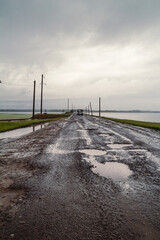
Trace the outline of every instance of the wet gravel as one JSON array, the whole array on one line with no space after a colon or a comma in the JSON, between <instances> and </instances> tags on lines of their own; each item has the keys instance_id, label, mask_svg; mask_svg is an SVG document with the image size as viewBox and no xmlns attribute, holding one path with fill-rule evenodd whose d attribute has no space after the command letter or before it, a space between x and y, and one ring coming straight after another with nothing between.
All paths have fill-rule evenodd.
<instances>
[{"instance_id":1,"label":"wet gravel","mask_svg":"<svg viewBox=\"0 0 160 240\"><path fill-rule=\"evenodd\" d=\"M160 235L160 188L159 184L160 176L160 135L158 131L151 130L114 122L89 116L82 116L72 115L70 118L51 123L45 128L20 138L1 140L0 145L1 149L0 154L0 192L1 196L0 201L0 239L32 239L41 240L45 239L66 240L86 240L135 239L158 240ZM129 170L129 174L125 173Z\"/></svg>"}]
</instances>

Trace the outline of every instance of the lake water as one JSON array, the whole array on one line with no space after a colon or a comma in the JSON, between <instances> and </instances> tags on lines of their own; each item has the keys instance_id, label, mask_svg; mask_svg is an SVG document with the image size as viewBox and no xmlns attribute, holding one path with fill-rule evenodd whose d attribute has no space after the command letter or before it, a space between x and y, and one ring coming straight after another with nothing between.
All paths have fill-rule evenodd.
<instances>
[{"instance_id":1,"label":"lake water","mask_svg":"<svg viewBox=\"0 0 160 240\"><path fill-rule=\"evenodd\" d=\"M103 112L102 111L101 116L113 118L126 119L131 120L135 120L151 122L159 122L160 124L160 113L146 113L140 112L142 113L126 112L125 113L119 112ZM33 114L30 112L0 112L0 113L11 114ZM47 112L50 113L48 114L55 113L55 114L59 113L59 114L63 112ZM94 112L93 110L93 114L98 116L99 114L98 112Z\"/></svg>"},{"instance_id":2,"label":"lake water","mask_svg":"<svg viewBox=\"0 0 160 240\"><path fill-rule=\"evenodd\" d=\"M133 113L127 112L129 113L124 112L126 113L118 112L103 112L102 111L101 116L112 118L124 119L131 120L135 120L151 122L159 122L160 124L160 113L135 113L131 112ZM95 112L93 114L98 116L98 114L99 113Z\"/></svg>"}]
</instances>

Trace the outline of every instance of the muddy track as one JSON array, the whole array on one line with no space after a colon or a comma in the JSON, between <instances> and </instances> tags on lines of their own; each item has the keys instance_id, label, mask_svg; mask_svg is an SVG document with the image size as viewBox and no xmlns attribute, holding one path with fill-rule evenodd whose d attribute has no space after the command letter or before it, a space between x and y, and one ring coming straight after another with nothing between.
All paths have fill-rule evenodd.
<instances>
[{"instance_id":1,"label":"muddy track","mask_svg":"<svg viewBox=\"0 0 160 240\"><path fill-rule=\"evenodd\" d=\"M157 131L131 126L93 117L72 115L70 118L51 123L46 127L33 133L20 138L1 140L0 143L1 150L0 155L0 192L1 196L0 201L0 209L1 213L0 222L0 239L32 239L41 240L45 239L66 240L71 239L82 240L138 239L155 240L159 239L160 233L160 199L159 194L160 188L159 184L160 176L160 135Z\"/></svg>"}]
</instances>

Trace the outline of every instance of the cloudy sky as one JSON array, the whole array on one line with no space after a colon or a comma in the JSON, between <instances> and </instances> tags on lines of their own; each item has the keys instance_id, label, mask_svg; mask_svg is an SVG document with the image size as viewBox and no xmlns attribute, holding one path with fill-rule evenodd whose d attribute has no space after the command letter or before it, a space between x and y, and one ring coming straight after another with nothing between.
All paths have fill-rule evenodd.
<instances>
[{"instance_id":1,"label":"cloudy sky","mask_svg":"<svg viewBox=\"0 0 160 240\"><path fill-rule=\"evenodd\" d=\"M95 109L98 108L98 97L102 97L103 109L130 109L153 110L160 110L160 0L154 0L39 0L0 0L0 77L2 84L0 82L0 108L8 108L17 106L21 108L32 107L32 91L34 78L37 82L36 95L37 101L39 101L40 93L40 86L41 74L43 73L45 77L44 96L44 102L45 108L64 108L67 104L67 98L70 98L70 103L77 107L85 108L91 100Z\"/></svg>"}]
</instances>

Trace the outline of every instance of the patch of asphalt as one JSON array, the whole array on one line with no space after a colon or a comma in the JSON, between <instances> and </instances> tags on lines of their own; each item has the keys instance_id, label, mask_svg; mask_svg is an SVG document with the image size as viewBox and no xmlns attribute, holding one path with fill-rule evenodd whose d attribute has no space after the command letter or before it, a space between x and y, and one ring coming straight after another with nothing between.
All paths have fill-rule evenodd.
<instances>
[{"instance_id":1,"label":"patch of asphalt","mask_svg":"<svg viewBox=\"0 0 160 240\"><path fill-rule=\"evenodd\" d=\"M33 154L37 148L36 154L27 156L27 167L32 161L36 171L29 177L25 176L24 178L16 179L13 184L9 186L13 191L20 191L23 197L17 199L13 206L10 206L11 212L4 211L3 219L7 218L7 222L3 221L2 227L0 233L3 239L27 239L84 239L88 240L93 239L125 239L148 239L146 240L158 239L160 233L159 224L160 218L159 214L160 206L159 197L158 193L160 189L158 183L160 176L155 162L152 155L159 157L159 152L156 144L153 151L152 143L150 149L148 133L153 141L157 142L156 137L159 137L155 131L146 132L147 140L143 131L141 140L142 144L138 145L139 135L137 137L137 128L119 125L112 122L104 120L100 121L96 118L85 116L84 117L73 115L65 123L61 122L56 131L52 134L52 128L41 136L44 141L41 148L41 141L36 146L36 140L32 146L35 146ZM101 177L92 171L94 166L84 159L88 156L80 150L100 150L105 151L106 155L95 156L95 160L100 164L104 164L107 162L114 162L126 164L132 170L133 174L127 179L123 181L115 181L111 178ZM129 144L122 149L116 148L108 144ZM25 148L26 140L24 137L21 147ZM34 171L29 169L28 174ZM41 171L38 166L42 166ZM138 151L140 149L145 151ZM10 154L15 153L11 151Z\"/></svg>"}]
</instances>

